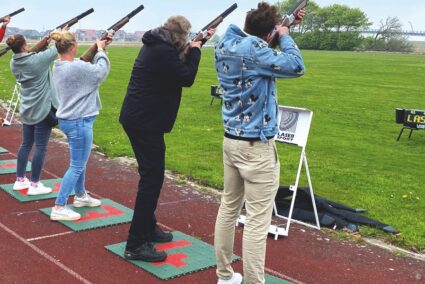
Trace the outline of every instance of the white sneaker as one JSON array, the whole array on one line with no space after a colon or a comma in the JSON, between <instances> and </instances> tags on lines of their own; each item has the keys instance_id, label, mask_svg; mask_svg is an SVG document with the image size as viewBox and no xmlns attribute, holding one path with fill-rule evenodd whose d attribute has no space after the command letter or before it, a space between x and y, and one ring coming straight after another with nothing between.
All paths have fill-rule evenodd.
<instances>
[{"instance_id":1,"label":"white sneaker","mask_svg":"<svg viewBox=\"0 0 425 284\"><path fill-rule=\"evenodd\" d=\"M53 220L66 220L70 221L77 220L81 218L81 215L73 210L66 206L57 209L54 207L53 207L50 215L50 219Z\"/></svg>"},{"instance_id":2,"label":"white sneaker","mask_svg":"<svg viewBox=\"0 0 425 284\"><path fill-rule=\"evenodd\" d=\"M34 195L47 194L52 192L52 188L46 187L40 182L37 182L39 183L35 186L29 185L28 195Z\"/></svg>"},{"instance_id":3,"label":"white sneaker","mask_svg":"<svg viewBox=\"0 0 425 284\"><path fill-rule=\"evenodd\" d=\"M93 198L86 193L82 196L78 197L79 196L74 196L73 206L76 207L96 207L101 205L101 201L98 199Z\"/></svg>"},{"instance_id":4,"label":"white sneaker","mask_svg":"<svg viewBox=\"0 0 425 284\"><path fill-rule=\"evenodd\" d=\"M242 283L243 278L241 274L239 273L233 273L232 278L227 280L219 279L217 283L218 284L238 284Z\"/></svg>"},{"instance_id":5,"label":"white sneaker","mask_svg":"<svg viewBox=\"0 0 425 284\"><path fill-rule=\"evenodd\" d=\"M13 186L13 190L19 190L28 189L30 186L31 183L25 176L24 181L15 181L14 185Z\"/></svg>"}]
</instances>

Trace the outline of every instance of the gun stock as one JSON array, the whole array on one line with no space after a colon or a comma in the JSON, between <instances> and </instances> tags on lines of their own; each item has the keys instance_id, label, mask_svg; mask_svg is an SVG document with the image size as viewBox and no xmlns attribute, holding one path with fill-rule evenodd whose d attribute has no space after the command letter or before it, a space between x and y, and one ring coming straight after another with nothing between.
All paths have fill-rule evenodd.
<instances>
[{"instance_id":1,"label":"gun stock","mask_svg":"<svg viewBox=\"0 0 425 284\"><path fill-rule=\"evenodd\" d=\"M4 22L6 17L12 17L26 10L23 8L22 8L9 14L5 16L0 18L0 23Z\"/></svg>"},{"instance_id":2,"label":"gun stock","mask_svg":"<svg viewBox=\"0 0 425 284\"><path fill-rule=\"evenodd\" d=\"M114 33L121 29L123 26L129 22L131 18L138 14L138 13L144 9L144 5L141 5L121 19L110 27L108 28L106 32L102 34L100 40L104 40L108 38L109 35L114 35ZM91 62L96 54L97 52L97 45L95 42L88 50L84 52L80 59L86 62Z\"/></svg>"},{"instance_id":3,"label":"gun stock","mask_svg":"<svg viewBox=\"0 0 425 284\"><path fill-rule=\"evenodd\" d=\"M305 8L308 3L308 0L301 0L289 11L290 12L285 15L281 24L283 26L289 27L293 25L294 20L297 18L297 14L301 9ZM278 33L274 29L268 40L269 46L273 47L277 46L278 38L279 38Z\"/></svg>"},{"instance_id":4,"label":"gun stock","mask_svg":"<svg viewBox=\"0 0 425 284\"><path fill-rule=\"evenodd\" d=\"M207 35L207 32L209 29L216 28L221 24L226 17L230 14L238 7L236 3L235 3L208 24L204 27L196 35L192 40L193 41L203 41ZM185 55L187 55L189 51L189 45L186 45L186 46L183 53ZM205 43L204 41L203 44Z\"/></svg>"}]
</instances>

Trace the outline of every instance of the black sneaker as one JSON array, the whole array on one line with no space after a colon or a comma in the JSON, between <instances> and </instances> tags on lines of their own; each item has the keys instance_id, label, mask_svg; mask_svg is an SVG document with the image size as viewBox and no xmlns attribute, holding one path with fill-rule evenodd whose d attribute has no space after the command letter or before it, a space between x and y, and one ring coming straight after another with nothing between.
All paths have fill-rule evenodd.
<instances>
[{"instance_id":1,"label":"black sneaker","mask_svg":"<svg viewBox=\"0 0 425 284\"><path fill-rule=\"evenodd\" d=\"M148 262L161 262L165 260L167 256L167 254L163 251L158 251L156 250L151 242L145 242L140 246L133 250L126 250L124 254L125 259L132 260L140 260Z\"/></svg>"},{"instance_id":2,"label":"black sneaker","mask_svg":"<svg viewBox=\"0 0 425 284\"><path fill-rule=\"evenodd\" d=\"M172 233L168 232L164 232L160 227L156 226L153 233L152 240L153 242L157 242L164 243L172 241L173 237Z\"/></svg>"}]
</instances>

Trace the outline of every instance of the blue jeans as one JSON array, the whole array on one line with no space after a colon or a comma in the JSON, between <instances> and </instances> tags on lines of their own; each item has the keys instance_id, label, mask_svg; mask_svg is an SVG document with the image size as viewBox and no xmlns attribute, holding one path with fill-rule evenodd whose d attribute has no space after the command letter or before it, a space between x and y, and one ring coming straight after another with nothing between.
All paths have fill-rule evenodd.
<instances>
[{"instance_id":1,"label":"blue jeans","mask_svg":"<svg viewBox=\"0 0 425 284\"><path fill-rule=\"evenodd\" d=\"M33 145L35 144L35 148L33 157L32 162L31 181L38 182L40 179L41 172L44 164L45 156L49 139L51 132L51 127L44 121L34 125L29 125L23 124L23 132L22 130L23 141L20 147L17 158L17 177L24 177L25 175L29 154L31 150Z\"/></svg>"},{"instance_id":2,"label":"blue jeans","mask_svg":"<svg viewBox=\"0 0 425 284\"><path fill-rule=\"evenodd\" d=\"M78 197L85 193L85 183L86 165L90 155L93 141L93 126L96 116L92 116L90 117L86 117L74 120L67 120L59 119L59 124L61 129L65 134L67 136L70 150L70 166L64 176L61 184L61 188L55 202L56 205L62 206L66 205L69 196L73 189Z\"/></svg>"}]
</instances>

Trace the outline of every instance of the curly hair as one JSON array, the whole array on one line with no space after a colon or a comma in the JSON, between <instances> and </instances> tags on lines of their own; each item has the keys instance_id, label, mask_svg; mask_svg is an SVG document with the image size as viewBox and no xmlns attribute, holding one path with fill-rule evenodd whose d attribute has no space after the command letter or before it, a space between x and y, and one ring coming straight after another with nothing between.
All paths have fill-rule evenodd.
<instances>
[{"instance_id":1,"label":"curly hair","mask_svg":"<svg viewBox=\"0 0 425 284\"><path fill-rule=\"evenodd\" d=\"M257 8L258 9L253 9L248 12L245 20L244 31L252 35L262 38L270 33L276 25L280 23L281 19L278 8L274 5L271 5L265 2L259 2Z\"/></svg>"},{"instance_id":2,"label":"curly hair","mask_svg":"<svg viewBox=\"0 0 425 284\"><path fill-rule=\"evenodd\" d=\"M15 34L17 35L13 35L9 36L6 42L6 43L12 50L16 55L16 53L20 53L23 51L22 49L26 43L26 40L24 36L20 34Z\"/></svg>"}]
</instances>

